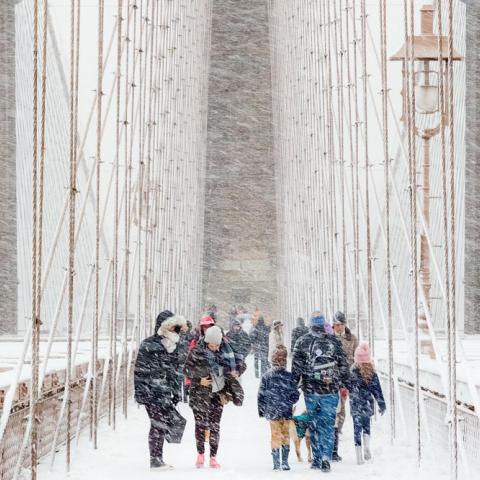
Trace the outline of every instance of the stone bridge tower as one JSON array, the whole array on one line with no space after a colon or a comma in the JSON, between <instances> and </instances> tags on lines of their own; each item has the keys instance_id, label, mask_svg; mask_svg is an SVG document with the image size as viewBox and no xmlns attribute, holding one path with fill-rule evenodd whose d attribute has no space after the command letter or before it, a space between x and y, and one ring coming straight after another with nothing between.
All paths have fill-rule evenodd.
<instances>
[{"instance_id":1,"label":"stone bridge tower","mask_svg":"<svg viewBox=\"0 0 480 480\"><path fill-rule=\"evenodd\" d=\"M0 5L0 168L0 257L1 261L0 276L0 334L15 334L17 329L17 259L16 184L16 139L15 110L16 106L15 95L15 5L18 0L1 0Z\"/></svg>"},{"instance_id":2,"label":"stone bridge tower","mask_svg":"<svg viewBox=\"0 0 480 480\"><path fill-rule=\"evenodd\" d=\"M272 143L271 74L267 0L213 0L212 43L209 88L208 123L208 140L205 201L205 250L203 287L205 304L214 302L224 313L233 304L242 304L250 309L257 307L274 316L276 308L276 253L275 177Z\"/></svg>"}]
</instances>

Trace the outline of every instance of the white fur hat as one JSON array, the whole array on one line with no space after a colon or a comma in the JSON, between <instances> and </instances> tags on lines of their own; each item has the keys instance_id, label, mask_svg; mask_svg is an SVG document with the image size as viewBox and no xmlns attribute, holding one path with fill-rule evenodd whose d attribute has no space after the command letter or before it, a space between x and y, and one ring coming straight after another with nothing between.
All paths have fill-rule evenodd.
<instances>
[{"instance_id":1,"label":"white fur hat","mask_svg":"<svg viewBox=\"0 0 480 480\"><path fill-rule=\"evenodd\" d=\"M159 334L161 336L168 336L169 329L175 326L179 326L182 329L186 329L187 325L186 320L185 318L179 315L175 315L171 317L170 317L163 321L160 327Z\"/></svg>"},{"instance_id":2,"label":"white fur hat","mask_svg":"<svg viewBox=\"0 0 480 480\"><path fill-rule=\"evenodd\" d=\"M214 325L214 326L209 327L206 331L204 339L207 344L211 344L220 345L222 341L223 336L222 331L218 326Z\"/></svg>"}]
</instances>

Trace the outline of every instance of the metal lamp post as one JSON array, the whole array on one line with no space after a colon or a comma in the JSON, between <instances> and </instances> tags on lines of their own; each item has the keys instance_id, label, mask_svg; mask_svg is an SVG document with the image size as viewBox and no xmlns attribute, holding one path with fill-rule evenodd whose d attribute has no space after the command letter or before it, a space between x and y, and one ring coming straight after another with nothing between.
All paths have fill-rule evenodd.
<instances>
[{"instance_id":1,"label":"metal lamp post","mask_svg":"<svg viewBox=\"0 0 480 480\"><path fill-rule=\"evenodd\" d=\"M415 91L415 103L414 128L416 136L423 140L422 176L422 207L424 222L424 227L420 236L420 276L425 298L425 305L419 310L418 325L423 334L420 345L421 351L433 358L435 357L432 341L429 333L426 310L431 311L431 290L430 255L427 234L430 224L430 144L432 139L448 126L448 95L446 95L441 112L439 80L442 74L444 79L445 90L448 90L447 64L448 60L448 38L444 36L440 37L433 33L434 5L424 5L421 9L421 34L407 40L413 44L413 57L418 68L413 73L413 87ZM404 82L409 81L406 77L407 71L405 62L412 59L407 57L407 45L403 45L397 53L390 57L390 61L401 61L405 64L403 70ZM429 127L417 127L416 114L426 117L423 123ZM402 121L405 121L407 103L408 99L404 96ZM455 62L463 59L455 50L453 56Z\"/></svg>"}]
</instances>

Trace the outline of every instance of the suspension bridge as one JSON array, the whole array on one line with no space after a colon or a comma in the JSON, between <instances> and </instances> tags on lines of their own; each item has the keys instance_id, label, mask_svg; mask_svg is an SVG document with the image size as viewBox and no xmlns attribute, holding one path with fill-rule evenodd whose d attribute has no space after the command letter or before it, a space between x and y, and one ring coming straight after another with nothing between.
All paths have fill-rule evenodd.
<instances>
[{"instance_id":1,"label":"suspension bridge","mask_svg":"<svg viewBox=\"0 0 480 480\"><path fill-rule=\"evenodd\" d=\"M330 319L338 309L344 312L353 331L371 346L389 408L380 425L388 452L378 454L366 478L373 478L393 464L409 478L438 475L442 478L474 480L480 476L480 364L478 191L479 181L478 53L480 7L471 1L445 0L2 0L0 7L0 153L2 164L0 185L0 479L105 477L113 463L141 479L143 463L128 462L128 442L139 444L144 420L133 402L133 367L140 340L151 334L157 313L167 308L195 324L210 305L217 305L220 324L227 327L230 307L241 305L247 316L283 320L289 334L296 318L321 309ZM241 478L262 474L262 461L236 471L235 438L250 442L263 434L256 424L253 382L248 380L248 412L227 417L228 470ZM352 475L353 465L340 467L338 475ZM119 441L116 459L106 445ZM178 446L177 462L185 462L185 450Z\"/></svg>"}]
</instances>

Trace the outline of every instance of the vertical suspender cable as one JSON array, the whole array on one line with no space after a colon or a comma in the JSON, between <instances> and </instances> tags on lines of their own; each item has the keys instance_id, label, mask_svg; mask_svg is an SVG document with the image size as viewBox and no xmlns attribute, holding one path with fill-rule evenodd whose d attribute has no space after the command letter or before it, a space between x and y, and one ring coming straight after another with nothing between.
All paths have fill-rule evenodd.
<instances>
[{"instance_id":1,"label":"vertical suspender cable","mask_svg":"<svg viewBox=\"0 0 480 480\"><path fill-rule=\"evenodd\" d=\"M412 236L412 247L414 263L414 269L413 274L415 285L415 332L415 399L415 415L417 430L417 440L418 462L420 462L421 456L421 426L420 389L419 340L418 317L418 287L417 234L418 223L417 220L417 175L416 140L416 119L415 115L416 101L416 94L414 86L415 58L415 46L414 42L415 34L415 0L410 0L410 36L409 40L410 44L410 75L409 75L411 99L410 110L410 135L412 148L411 151L411 175L412 187L411 194L413 195L412 208L413 217L412 222L413 231ZM428 305L424 305L424 310L428 310Z\"/></svg>"},{"instance_id":2,"label":"vertical suspender cable","mask_svg":"<svg viewBox=\"0 0 480 480\"><path fill-rule=\"evenodd\" d=\"M151 290L152 286L150 285L149 278L150 256L151 254L149 233L150 227L149 216L150 218L150 207L152 184L150 178L152 159L152 144L154 136L154 121L153 117L154 101L154 80L156 69L154 71L154 63L156 43L158 36L158 32L155 7L157 2L153 0L151 4L150 25L151 25L150 44L150 48L147 52L149 61L148 109L148 116L147 121L148 129L147 152L146 179L145 200L146 198L145 213L145 223L144 246L145 251L144 260L144 316L150 320L149 331L153 329L152 318L149 314L149 309Z\"/></svg>"},{"instance_id":3,"label":"vertical suspender cable","mask_svg":"<svg viewBox=\"0 0 480 480\"><path fill-rule=\"evenodd\" d=\"M456 202L455 181L456 177L455 166L455 133L454 110L454 78L453 55L453 23L454 19L453 0L448 0L448 64L449 126L449 144L450 188L450 233L451 253L450 257L451 265L451 274L452 280L450 285L451 289L450 298L450 323L448 327L448 347L450 410L449 414L451 424L450 437L451 459L451 479L456 480L458 476L458 451L457 432L458 428L457 417L457 406L456 393L457 389L456 380Z\"/></svg>"},{"instance_id":4,"label":"vertical suspender cable","mask_svg":"<svg viewBox=\"0 0 480 480\"><path fill-rule=\"evenodd\" d=\"M70 123L69 127L70 169L69 202L68 249L68 285L67 328L67 365L65 385L67 434L66 435L66 461L67 471L69 470L71 458L70 426L71 422L71 408L70 389L72 374L72 343L73 321L74 287L75 257L75 216L76 186L76 118L75 92L78 85L76 81L76 35L78 35L78 31L76 31L76 4L79 5L80 0L71 0L70 59L70 92L69 107Z\"/></svg>"},{"instance_id":5,"label":"vertical suspender cable","mask_svg":"<svg viewBox=\"0 0 480 480\"><path fill-rule=\"evenodd\" d=\"M32 369L31 376L30 401L30 416L32 424L30 436L31 446L31 476L32 480L37 479L37 458L38 436L37 427L38 395L39 363L39 320L37 317L37 307L36 303L37 295L37 235L38 221L37 217L38 213L37 193L38 181L38 50L39 34L38 27L39 15L38 0L34 0L33 29L33 142L32 187L32 211L33 215L32 222L32 287L31 291L32 309L32 338L31 353L32 357L31 362Z\"/></svg>"},{"instance_id":6,"label":"vertical suspender cable","mask_svg":"<svg viewBox=\"0 0 480 480\"><path fill-rule=\"evenodd\" d=\"M358 65L357 44L358 42L356 20L356 0L352 0L352 5L353 43L354 97L355 118L354 153L354 186L352 186L353 194L355 198L355 217L354 221L355 225L355 287L356 309L357 337L361 339L360 310L360 257L359 224L360 192L359 181L359 137L360 119L358 95Z\"/></svg>"},{"instance_id":7,"label":"vertical suspender cable","mask_svg":"<svg viewBox=\"0 0 480 480\"><path fill-rule=\"evenodd\" d=\"M328 182L330 191L328 198L330 204L329 211L330 213L328 221L330 226L329 230L330 254L330 266L332 278L332 316L339 303L338 288L339 288L338 265L335 268L335 253L338 249L337 214L336 203L335 174L335 148L334 139L333 98L332 52L331 37L332 35L331 2L326 1L326 18L327 50L328 54L327 59L327 69L328 83L327 87L328 97L328 101L327 105L328 111L328 143L329 147L328 166L329 177Z\"/></svg>"},{"instance_id":8,"label":"vertical suspender cable","mask_svg":"<svg viewBox=\"0 0 480 480\"><path fill-rule=\"evenodd\" d=\"M343 0L339 0L339 6L338 15L335 25L335 37L338 50L336 55L337 61L337 66L338 104L339 145L340 179L341 213L342 232L341 234L342 242L342 309L346 316L348 313L347 276L347 255L345 197L345 167L344 144L344 59L343 30L342 14L343 8ZM338 45L338 35L338 29L340 41ZM338 11L335 9L336 15Z\"/></svg>"},{"instance_id":9,"label":"vertical suspender cable","mask_svg":"<svg viewBox=\"0 0 480 480\"><path fill-rule=\"evenodd\" d=\"M141 322L142 274L142 257L141 238L142 216L143 190L144 162L143 156L144 146L144 139L143 135L144 129L144 104L143 100L144 96L143 85L144 81L143 66L144 51L143 42L143 33L144 29L143 8L144 0L140 0L140 30L139 53L139 61L140 65L139 70L139 126L138 138L139 184L137 191L137 243L138 253L137 276L137 313L138 321L140 326L139 331L140 336L146 337L146 331L145 318Z\"/></svg>"},{"instance_id":10,"label":"vertical suspender cable","mask_svg":"<svg viewBox=\"0 0 480 480\"><path fill-rule=\"evenodd\" d=\"M37 316L40 325L42 324L41 320L42 284L42 263L43 241L43 215L44 193L44 170L46 147L46 108L47 86L47 74L48 20L48 0L43 0L42 25L42 62L41 85L42 90L41 95L41 116L40 139L40 159L39 170L40 170L38 198L38 227L37 242L38 246L37 275L37 298L36 302Z\"/></svg>"},{"instance_id":11,"label":"vertical suspender cable","mask_svg":"<svg viewBox=\"0 0 480 480\"><path fill-rule=\"evenodd\" d=\"M366 249L367 271L367 339L374 354L374 326L372 298L372 258L371 237L370 214L369 171L370 168L369 163L368 122L368 83L367 60L367 46L366 27L367 17L365 0L361 0L361 19L362 41L362 67L363 89L363 104L364 116L363 120L364 140L365 172L365 203L366 225Z\"/></svg>"},{"instance_id":12,"label":"vertical suspender cable","mask_svg":"<svg viewBox=\"0 0 480 480\"><path fill-rule=\"evenodd\" d=\"M390 169L389 146L388 113L388 84L387 67L386 6L386 0L380 0L380 35L381 53L382 103L383 125L384 170L385 194L385 222L386 244L386 270L387 292L387 331L388 353L388 367L390 411L391 440L393 444L396 435L395 414L394 366L393 345L393 330L392 299L391 278L392 274L391 263L390 224L390 186L389 181Z\"/></svg>"},{"instance_id":13,"label":"vertical suspender cable","mask_svg":"<svg viewBox=\"0 0 480 480\"><path fill-rule=\"evenodd\" d=\"M133 213L135 206L132 202L132 197L135 193L132 187L133 155L133 147L135 140L136 121L139 117L139 103L135 104L136 93L137 52L136 54L137 36L137 29L138 5L137 0L134 0L133 7L133 34L131 42L132 46L132 70L131 91L130 132L130 140L128 148L128 168L127 166L128 177L125 181L128 189L128 222L126 217L127 251L131 254L130 250ZM136 316L132 329L130 345L130 350L126 364L127 370L124 375L125 379L124 388L124 399L125 415L127 411L127 403L128 381L130 368L135 346L139 336L139 323L140 319ZM131 282L126 274L125 293L125 299L129 301L133 294L135 261L137 261L138 245L134 251ZM130 303L126 303L127 309Z\"/></svg>"},{"instance_id":14,"label":"vertical suspender cable","mask_svg":"<svg viewBox=\"0 0 480 480\"><path fill-rule=\"evenodd\" d=\"M438 38L437 46L438 50L438 64L440 69L439 76L439 95L441 122L440 130L441 148L442 180L442 207L444 246L444 259L445 303L445 312L447 336L447 343L450 339L451 324L452 322L451 317L450 294L451 296L450 279L449 238L448 194L447 177L448 174L447 169L445 123L444 115L450 115L446 110L445 86L444 77L445 71L442 41L443 33L443 29L442 0L436 2ZM449 395L448 400L448 408L451 412L451 399ZM446 349L449 351L448 358L449 368L451 359L449 349ZM453 455L451 455L451 460L453 459ZM450 436L450 442L452 437Z\"/></svg>"},{"instance_id":15,"label":"vertical suspender cable","mask_svg":"<svg viewBox=\"0 0 480 480\"><path fill-rule=\"evenodd\" d=\"M355 177L354 154L353 129L352 96L352 91L353 85L351 75L351 64L350 41L350 22L349 17L350 5L349 0L347 0L345 7L345 23L346 45L346 58L348 93L348 99L347 103L348 107L347 113L348 117L349 135L350 165L350 176L352 196L352 207L351 211L352 217L353 248L354 258L354 265L356 265L355 261L356 257L356 224L355 220L356 204L356 199L354 193ZM356 276L353 285L355 297L355 316L356 320L357 334L359 329L358 314L358 309L359 305L356 286Z\"/></svg>"},{"instance_id":16,"label":"vertical suspender cable","mask_svg":"<svg viewBox=\"0 0 480 480\"><path fill-rule=\"evenodd\" d=\"M113 383L112 402L112 426L114 430L116 426L116 412L117 394L115 376L117 369L117 333L118 299L117 295L118 287L118 245L119 223L119 167L120 145L120 125L121 93L122 87L121 82L122 50L123 0L118 0L117 5L117 55L116 74L117 78L116 105L116 128L115 132L116 142L116 147L114 171L115 179L114 210L114 238L113 255L112 294L113 298L112 311L112 339L113 337L112 354L111 383ZM127 96L127 91L124 95Z\"/></svg>"},{"instance_id":17,"label":"vertical suspender cable","mask_svg":"<svg viewBox=\"0 0 480 480\"><path fill-rule=\"evenodd\" d=\"M418 319L418 284L417 219L417 194L416 169L415 94L411 84L415 65L413 36L414 32L414 14L410 19L410 35L409 30L408 0L404 0L405 53L404 67L405 71L404 77L405 81L404 90L404 113L406 120L408 144L409 173L410 206L411 228L411 264L413 299L413 315L414 355L414 382L415 416L417 448L417 458L420 463L421 455L420 400L419 365L419 342ZM413 0L410 0L411 12L413 14Z\"/></svg>"},{"instance_id":18,"label":"vertical suspender cable","mask_svg":"<svg viewBox=\"0 0 480 480\"><path fill-rule=\"evenodd\" d=\"M97 121L96 144L96 208L95 263L95 308L93 328L93 347L92 351L93 357L92 361L93 401L93 442L95 450L98 446L98 399L97 370L98 352L99 320L99 305L100 283L99 273L100 249L100 194L101 184L100 180L101 170L101 141L102 119L103 59L103 39L104 17L104 0L99 0L98 7L98 31L97 98Z\"/></svg>"},{"instance_id":19,"label":"vertical suspender cable","mask_svg":"<svg viewBox=\"0 0 480 480\"><path fill-rule=\"evenodd\" d=\"M131 16L130 9L130 0L128 7L128 20L126 65L125 84L125 90L127 91L129 83L131 86L131 100L130 129L128 127L129 120L128 101L128 97L125 98L125 159L124 157L125 167L124 187L126 194L124 219L125 263L125 273L124 306L125 313L124 330L123 334L124 338L124 344L123 348L124 352L123 387L123 413L125 418L127 418L128 412L128 364L129 360L127 338L128 332L129 299L130 257L131 253L130 249L131 203L131 178L132 156L132 149L134 134L133 128L135 96L135 73L136 57L135 52L136 30L136 13L137 9L136 0L135 0L132 6L133 12L133 38L130 40L130 20ZM132 53L132 79L130 83L129 76L129 48L130 44ZM132 329L132 346L136 332ZM130 139L128 136L129 129L130 131Z\"/></svg>"}]
</instances>

